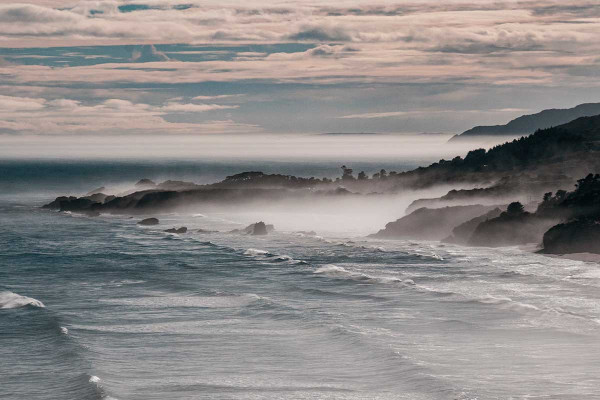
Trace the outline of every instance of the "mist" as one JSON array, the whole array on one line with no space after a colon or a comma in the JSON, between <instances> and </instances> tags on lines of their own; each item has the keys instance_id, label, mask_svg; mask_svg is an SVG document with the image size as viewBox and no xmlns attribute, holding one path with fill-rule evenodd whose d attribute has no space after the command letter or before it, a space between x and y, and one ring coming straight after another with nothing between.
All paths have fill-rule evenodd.
<instances>
[{"instance_id":1,"label":"mist","mask_svg":"<svg viewBox=\"0 0 600 400\"><path fill-rule=\"evenodd\" d=\"M464 142L447 142L451 135L439 134L339 134L335 135L319 134L246 134L248 135L136 136L111 136L81 135L77 136L9 135L0 136L0 158L9 159L150 159L155 158L225 160L295 161L304 160L336 160L349 163L355 160L386 161L392 160L419 161L425 163L466 154L473 144Z\"/></svg>"}]
</instances>

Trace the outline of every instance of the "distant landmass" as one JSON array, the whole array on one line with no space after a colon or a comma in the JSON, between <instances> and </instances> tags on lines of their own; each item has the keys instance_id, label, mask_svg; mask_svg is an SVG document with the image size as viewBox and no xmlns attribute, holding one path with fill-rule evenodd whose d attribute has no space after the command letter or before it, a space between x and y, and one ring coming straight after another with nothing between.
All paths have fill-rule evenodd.
<instances>
[{"instance_id":1,"label":"distant landmass","mask_svg":"<svg viewBox=\"0 0 600 400\"><path fill-rule=\"evenodd\" d=\"M219 182L202 185L181 181L167 181L157 184L147 179L140 180L131 191L119 194L101 193L104 188L98 188L81 197L63 196L44 206L45 208L96 216L103 214L141 214L172 212L179 208L200 207L207 209L239 208L259 204L277 205L298 210L317 204L331 205L367 203L383 196L443 185L452 185L457 188L438 198L417 200L410 205L408 215L389 223L374 236L381 238L436 240L447 238L449 242L480 246L510 246L534 243L542 244L545 253L600 252L600 167L600 115L590 117L582 117L560 126L539 130L534 133L489 149L474 149L465 156L441 161L411 171L401 172L381 170L370 177L362 170L356 176L351 168L342 165L342 176L335 179L295 176L249 171L230 176ZM572 193L565 190L574 186Z\"/></svg>"},{"instance_id":2,"label":"distant landmass","mask_svg":"<svg viewBox=\"0 0 600 400\"><path fill-rule=\"evenodd\" d=\"M586 103L567 109L547 109L535 114L521 116L504 125L484 126L477 126L451 138L450 141L455 141L467 139L472 139L479 136L506 136L529 135L540 129L545 129L564 124L581 117L593 116L600 114L600 103Z\"/></svg>"}]
</instances>

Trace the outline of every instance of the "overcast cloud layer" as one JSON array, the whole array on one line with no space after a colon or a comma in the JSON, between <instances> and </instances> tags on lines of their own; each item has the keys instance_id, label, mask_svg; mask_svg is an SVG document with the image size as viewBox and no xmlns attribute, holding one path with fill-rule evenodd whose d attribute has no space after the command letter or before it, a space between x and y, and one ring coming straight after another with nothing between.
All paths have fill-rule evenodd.
<instances>
[{"instance_id":1,"label":"overcast cloud layer","mask_svg":"<svg viewBox=\"0 0 600 400\"><path fill-rule=\"evenodd\" d=\"M34 0L0 4L0 133L7 135L32 134L193 134L321 132L458 132L481 123L503 123L521 114L552 107L570 107L580 103L600 101L600 7L597 0L447 1L260 1L196 0L82 1Z\"/></svg>"}]
</instances>

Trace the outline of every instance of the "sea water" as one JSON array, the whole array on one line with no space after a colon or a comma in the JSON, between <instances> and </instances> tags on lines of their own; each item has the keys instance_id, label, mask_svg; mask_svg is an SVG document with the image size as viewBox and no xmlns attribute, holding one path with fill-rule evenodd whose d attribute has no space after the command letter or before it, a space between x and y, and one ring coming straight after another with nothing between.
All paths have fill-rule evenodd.
<instances>
[{"instance_id":1,"label":"sea water","mask_svg":"<svg viewBox=\"0 0 600 400\"><path fill-rule=\"evenodd\" d=\"M81 194L100 185L133 183L144 177L213 181L260 165L181 163L13 161L0 164L0 394L5 399L534 399L600 399L600 268L597 264L547 257L515 248L473 248L412 240L384 241L365 238L367 232L351 232L330 226L311 235L284 226L268 236L256 237L224 233L254 221L255 214L206 212L202 209L162 215L159 227L141 227L128 216L85 217L38 208L59 194ZM268 172L280 171L306 176L335 176L337 164L284 164L261 166ZM164 233L163 228L188 226L185 235ZM199 228L221 231L209 234L196 232Z\"/></svg>"}]
</instances>

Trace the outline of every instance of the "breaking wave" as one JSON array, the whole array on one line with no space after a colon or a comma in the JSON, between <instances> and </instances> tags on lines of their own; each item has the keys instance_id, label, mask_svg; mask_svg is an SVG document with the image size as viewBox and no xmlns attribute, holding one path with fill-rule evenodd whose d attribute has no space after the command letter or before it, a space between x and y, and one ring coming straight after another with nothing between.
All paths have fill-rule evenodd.
<instances>
[{"instance_id":1,"label":"breaking wave","mask_svg":"<svg viewBox=\"0 0 600 400\"><path fill-rule=\"evenodd\" d=\"M0 294L0 309L6 309L19 308L29 306L40 308L45 308L45 305L40 301L31 297L23 296L17 294L9 291L2 291Z\"/></svg>"},{"instance_id":2,"label":"breaking wave","mask_svg":"<svg viewBox=\"0 0 600 400\"><path fill-rule=\"evenodd\" d=\"M374 276L359 272L354 272L333 264L327 264L316 269L313 273L326 276L332 278L338 278L367 283L397 284L414 285L413 281L409 279L405 280L396 277Z\"/></svg>"}]
</instances>

